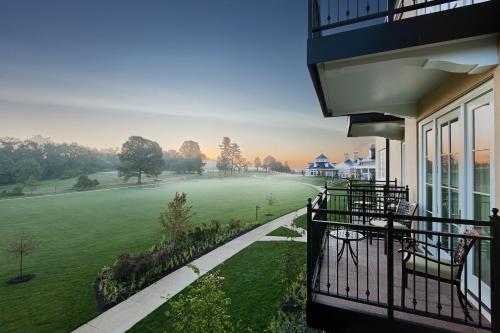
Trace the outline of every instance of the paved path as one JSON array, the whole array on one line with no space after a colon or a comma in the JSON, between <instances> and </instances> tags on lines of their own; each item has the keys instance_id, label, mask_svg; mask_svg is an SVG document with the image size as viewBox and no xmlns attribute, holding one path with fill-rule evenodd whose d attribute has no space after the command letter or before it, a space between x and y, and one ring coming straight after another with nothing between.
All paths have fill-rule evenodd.
<instances>
[{"instance_id":1,"label":"paved path","mask_svg":"<svg viewBox=\"0 0 500 333\"><path fill-rule=\"evenodd\" d=\"M125 332L138 322L163 304L169 298L174 296L201 276L225 261L251 244L259 240L285 240L288 238L265 236L270 232L281 226L290 226L296 216L302 215L306 213L306 207L299 210L280 217L257 228L221 246L192 262L196 266L200 269L200 275L195 274L191 269L185 266L173 272L165 277L122 302L75 330L74 333L112 333ZM293 240L298 240L305 241L305 236Z\"/></svg>"}]
</instances>

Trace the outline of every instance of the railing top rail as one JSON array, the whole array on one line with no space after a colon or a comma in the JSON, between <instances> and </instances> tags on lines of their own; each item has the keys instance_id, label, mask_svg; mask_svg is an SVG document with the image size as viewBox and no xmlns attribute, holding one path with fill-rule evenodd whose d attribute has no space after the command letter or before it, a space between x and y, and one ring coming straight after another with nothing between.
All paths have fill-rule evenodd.
<instances>
[{"instance_id":1,"label":"railing top rail","mask_svg":"<svg viewBox=\"0 0 500 333\"><path fill-rule=\"evenodd\" d=\"M356 186L351 188L347 187L327 187L325 188L329 191L343 191L350 192L350 191L354 192L358 191L360 192L364 190L366 191L375 192L402 192L406 191L407 187L403 186L387 186L389 187L381 186Z\"/></svg>"},{"instance_id":2,"label":"railing top rail","mask_svg":"<svg viewBox=\"0 0 500 333\"><path fill-rule=\"evenodd\" d=\"M479 240L489 241L493 240L493 237L489 235L465 235L462 233L447 232L430 230L408 229L403 231L405 233L426 234L445 237L452 237L473 238ZM312 222L322 224L328 225L332 225L338 227L344 227L355 230L373 231L380 232L386 231L388 229L386 227L358 224L354 224L347 222L340 222L332 221L317 219L313 219ZM394 229L395 232L403 232L400 230Z\"/></svg>"},{"instance_id":3,"label":"railing top rail","mask_svg":"<svg viewBox=\"0 0 500 333\"><path fill-rule=\"evenodd\" d=\"M429 216L409 215L398 215L391 213L363 212L352 211L338 210L333 210L316 208L315 209L313 205L312 212L319 213L337 215L355 216L364 217L362 216L376 218L387 219L390 213L395 220L402 220L424 222L448 223L460 225L468 225L480 227L490 227L491 225L490 221L482 221L466 219L457 219L438 217ZM334 220L329 222L336 223Z\"/></svg>"}]
</instances>

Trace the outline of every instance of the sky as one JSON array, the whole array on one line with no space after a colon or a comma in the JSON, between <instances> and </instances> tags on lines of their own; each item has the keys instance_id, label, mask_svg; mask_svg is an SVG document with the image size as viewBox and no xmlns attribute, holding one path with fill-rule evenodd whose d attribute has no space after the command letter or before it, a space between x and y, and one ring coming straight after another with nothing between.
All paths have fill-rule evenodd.
<instances>
[{"instance_id":1,"label":"sky","mask_svg":"<svg viewBox=\"0 0 500 333\"><path fill-rule=\"evenodd\" d=\"M177 149L185 139L197 141L207 156L217 158L217 146L223 136L228 136L240 145L245 156L252 161L255 156L272 155L296 168L303 167L321 152L334 161L341 161L344 153L357 150L366 155L372 138L346 138L347 122L345 118L323 118L306 65L307 17L307 0L249 0L118 1L66 0L28 1L2 1L0 16L0 136L26 138L39 134L58 142L74 142L94 148L119 147L130 135L140 135L157 142L165 149Z\"/></svg>"}]
</instances>

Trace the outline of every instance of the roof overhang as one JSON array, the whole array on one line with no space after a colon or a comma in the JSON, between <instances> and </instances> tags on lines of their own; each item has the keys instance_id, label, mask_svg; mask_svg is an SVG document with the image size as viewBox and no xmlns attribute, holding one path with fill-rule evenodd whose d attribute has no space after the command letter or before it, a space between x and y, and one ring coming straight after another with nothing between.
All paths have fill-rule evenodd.
<instances>
[{"instance_id":1,"label":"roof overhang","mask_svg":"<svg viewBox=\"0 0 500 333\"><path fill-rule=\"evenodd\" d=\"M373 113L359 114L350 116L349 121L347 137L360 137L375 136L382 137L393 140L404 140L404 119L395 116Z\"/></svg>"},{"instance_id":2,"label":"roof overhang","mask_svg":"<svg viewBox=\"0 0 500 333\"><path fill-rule=\"evenodd\" d=\"M497 42L499 1L488 1L481 3L436 13L423 15L392 22L309 38L308 43L308 67L324 117L349 116L354 114L375 113L387 114L403 117L418 117L418 101L434 88L455 75L468 75L486 72L498 64L498 46Z\"/></svg>"}]
</instances>

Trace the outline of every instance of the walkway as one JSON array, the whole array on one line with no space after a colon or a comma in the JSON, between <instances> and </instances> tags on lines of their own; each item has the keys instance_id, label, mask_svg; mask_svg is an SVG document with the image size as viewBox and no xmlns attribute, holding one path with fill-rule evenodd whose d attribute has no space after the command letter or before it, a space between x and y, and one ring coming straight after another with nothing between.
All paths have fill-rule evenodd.
<instances>
[{"instance_id":1,"label":"walkway","mask_svg":"<svg viewBox=\"0 0 500 333\"><path fill-rule=\"evenodd\" d=\"M280 217L257 228L221 246L192 262L196 266L200 269L200 275L195 274L191 269L185 266L177 270L122 302L75 330L74 333L112 333L125 332L138 322L155 310L170 298L174 296L201 276L253 243L260 240L284 240L288 238L265 236L270 232L282 226L290 227L295 217L306 213L306 207L299 210ZM306 236L293 239L304 241Z\"/></svg>"}]
</instances>

